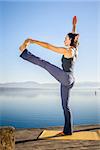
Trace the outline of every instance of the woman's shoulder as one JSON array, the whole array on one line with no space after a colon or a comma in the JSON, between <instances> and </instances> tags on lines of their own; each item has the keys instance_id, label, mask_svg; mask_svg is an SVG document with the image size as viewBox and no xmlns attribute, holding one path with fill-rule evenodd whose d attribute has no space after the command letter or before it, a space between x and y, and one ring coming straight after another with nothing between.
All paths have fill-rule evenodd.
<instances>
[{"instance_id":1,"label":"woman's shoulder","mask_svg":"<svg viewBox=\"0 0 100 150\"><path fill-rule=\"evenodd\" d=\"M66 53L64 54L64 58L70 59L68 58L73 58L75 54L75 48L73 46L70 46L66 47Z\"/></svg>"}]
</instances>

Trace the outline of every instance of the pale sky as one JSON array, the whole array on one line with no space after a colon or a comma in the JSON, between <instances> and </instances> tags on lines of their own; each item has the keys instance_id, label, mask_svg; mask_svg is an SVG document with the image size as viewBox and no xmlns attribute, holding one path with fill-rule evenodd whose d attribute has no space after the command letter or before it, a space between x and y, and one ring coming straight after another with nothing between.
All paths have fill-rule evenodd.
<instances>
[{"instance_id":1,"label":"pale sky","mask_svg":"<svg viewBox=\"0 0 100 150\"><path fill-rule=\"evenodd\" d=\"M100 25L100 1L74 1L76 0L70 1L51 1L47 0L43 1L43 0L32 1L25 0L27 1L11 1L0 1L0 83L9 82L13 82L34 81L42 83L45 82L57 82L48 72L41 68L30 63L25 61L19 57L20 53L18 49L20 45L26 38L31 37L35 39L47 42L52 44L56 46L64 46L64 39L67 33L72 31L72 18L75 14L78 18L77 31L80 35L79 57L75 65L75 73L76 82L85 81L100 81L100 63L99 59L100 54L99 50L100 44L99 45L100 31L99 27ZM43 48L37 45L29 45L29 50L34 54L60 67L61 67L61 54L56 53Z\"/></svg>"}]
</instances>

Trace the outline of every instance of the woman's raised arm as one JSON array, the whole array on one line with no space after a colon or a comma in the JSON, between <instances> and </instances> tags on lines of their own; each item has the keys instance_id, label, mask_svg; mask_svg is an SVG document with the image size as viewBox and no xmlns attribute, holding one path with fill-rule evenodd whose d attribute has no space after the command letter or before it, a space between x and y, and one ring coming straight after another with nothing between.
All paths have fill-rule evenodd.
<instances>
[{"instance_id":1,"label":"woman's raised arm","mask_svg":"<svg viewBox=\"0 0 100 150\"><path fill-rule=\"evenodd\" d=\"M25 47L26 49L28 45L32 44L36 44L41 46L45 48L53 51L58 53L62 54L67 57L73 57L73 53L72 48L69 48L69 50L65 50L67 49L63 47L57 47L48 43L36 40L30 39L26 39L23 44L19 47L19 48L22 53L25 49Z\"/></svg>"},{"instance_id":2,"label":"woman's raised arm","mask_svg":"<svg viewBox=\"0 0 100 150\"><path fill-rule=\"evenodd\" d=\"M29 38L30 44L36 44L41 46L45 48L53 51L58 53L63 54L66 52L66 48L62 47L58 47L48 43L36 40L30 39Z\"/></svg>"},{"instance_id":3,"label":"woman's raised arm","mask_svg":"<svg viewBox=\"0 0 100 150\"><path fill-rule=\"evenodd\" d=\"M72 29L72 33L75 33L76 31L77 18L75 15L72 20L72 25L73 25Z\"/></svg>"}]
</instances>

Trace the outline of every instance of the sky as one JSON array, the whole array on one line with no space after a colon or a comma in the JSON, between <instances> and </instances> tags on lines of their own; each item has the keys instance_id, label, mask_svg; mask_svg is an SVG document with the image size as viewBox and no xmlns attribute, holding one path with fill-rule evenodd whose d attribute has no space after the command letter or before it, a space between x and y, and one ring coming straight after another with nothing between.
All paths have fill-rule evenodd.
<instances>
[{"instance_id":1,"label":"sky","mask_svg":"<svg viewBox=\"0 0 100 150\"><path fill-rule=\"evenodd\" d=\"M20 53L19 51L19 47L23 42L26 39L30 37L34 39L42 41L47 42L56 46L60 47L64 46L64 39L67 33L72 31L72 20L73 16L77 16L78 20L77 27L77 31L80 35L79 55L77 60L75 64L74 73L75 78L77 83L78 82L91 81L95 82L100 81L100 63L99 59L100 54L99 50L100 44L99 45L100 31L99 27L100 25L100 2L95 0L87 1L82 1L74 0L69 1L57 0L53 1L53 0L37 1L33 0L29 1L28 0L24 1L8 1L10 0L4 1L0 1L0 83L12 82L16 82L33 81L41 83L58 83L46 70L28 62L19 57ZM31 44L28 48L32 53L52 63L61 68L61 54L59 54L34 44Z\"/></svg>"}]
</instances>

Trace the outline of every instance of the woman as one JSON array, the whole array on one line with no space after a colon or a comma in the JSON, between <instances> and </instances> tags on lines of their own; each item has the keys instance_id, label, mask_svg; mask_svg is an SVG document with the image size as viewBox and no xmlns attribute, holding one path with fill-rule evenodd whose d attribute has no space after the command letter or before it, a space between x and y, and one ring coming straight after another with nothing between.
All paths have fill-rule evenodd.
<instances>
[{"instance_id":1,"label":"woman","mask_svg":"<svg viewBox=\"0 0 100 150\"><path fill-rule=\"evenodd\" d=\"M25 40L23 44L19 48L21 52L20 58L21 57L26 60L34 64L44 68L45 69L57 80L61 83L61 93L62 105L64 113L65 122L63 130L63 132L60 132L59 135L72 135L72 127L71 116L71 112L68 105L69 95L70 90L73 86L75 81L74 79L73 72L73 68L75 60L75 59L77 56L78 51L77 46L78 48L78 42L79 34L77 34L75 33L77 20L76 16L74 16L73 21L73 26L72 33L68 33L66 37L65 38L64 45L65 43L66 48L64 47L57 47L48 43L42 42L37 40L29 39ZM53 51L59 53L63 55L62 58L62 69L46 61L41 59L42 58L37 57L31 53L26 49L29 44L37 44L43 47Z\"/></svg>"}]
</instances>

